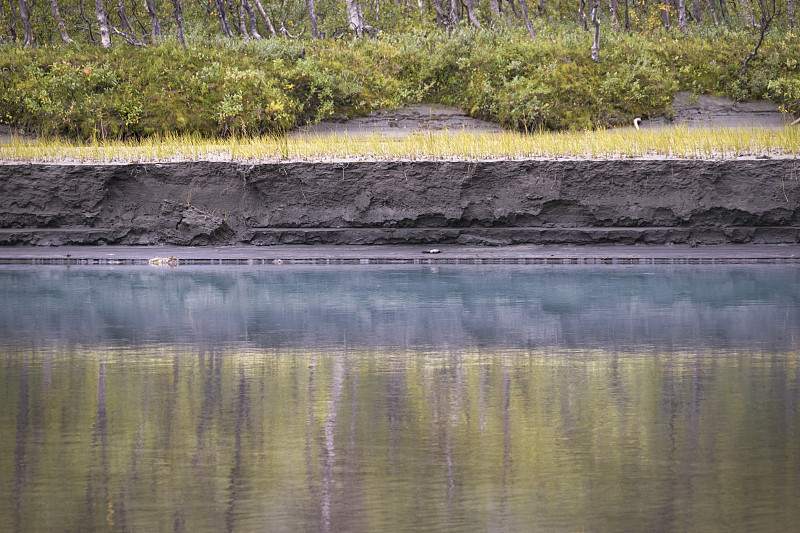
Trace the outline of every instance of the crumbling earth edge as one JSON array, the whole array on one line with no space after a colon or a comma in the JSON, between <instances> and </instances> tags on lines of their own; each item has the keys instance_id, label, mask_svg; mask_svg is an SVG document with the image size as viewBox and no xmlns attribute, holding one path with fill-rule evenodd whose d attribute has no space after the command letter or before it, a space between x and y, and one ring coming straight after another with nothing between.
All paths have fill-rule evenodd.
<instances>
[{"instance_id":1,"label":"crumbling earth edge","mask_svg":"<svg viewBox=\"0 0 800 533\"><path fill-rule=\"evenodd\" d=\"M800 242L800 161L789 158L764 159L698 160L658 159L578 160L410 161L287 162L254 164L215 162L92 165L86 164L0 164L0 245L168 245L191 246L231 244L438 244L485 245L534 244L792 244Z\"/></svg>"}]
</instances>

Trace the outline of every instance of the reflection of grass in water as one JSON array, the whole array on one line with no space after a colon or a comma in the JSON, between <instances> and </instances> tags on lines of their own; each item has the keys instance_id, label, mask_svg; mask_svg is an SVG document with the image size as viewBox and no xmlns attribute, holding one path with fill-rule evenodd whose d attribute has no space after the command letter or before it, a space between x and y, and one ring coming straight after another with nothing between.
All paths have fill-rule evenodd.
<instances>
[{"instance_id":1,"label":"reflection of grass in water","mask_svg":"<svg viewBox=\"0 0 800 533\"><path fill-rule=\"evenodd\" d=\"M542 132L529 135L517 133L419 133L399 138L376 134L369 136L257 137L247 138L209 139L194 135L170 135L131 142L110 141L81 144L55 139L27 141L14 137L7 145L0 145L0 161L83 162L136 162L182 160L257 161L361 159L370 160L409 159L413 160L484 159L515 159L561 157L596 158L665 157L712 159L744 156L797 155L800 150L800 128L788 126L783 128L745 128L693 129L682 127L638 131L631 129L556 133Z\"/></svg>"}]
</instances>

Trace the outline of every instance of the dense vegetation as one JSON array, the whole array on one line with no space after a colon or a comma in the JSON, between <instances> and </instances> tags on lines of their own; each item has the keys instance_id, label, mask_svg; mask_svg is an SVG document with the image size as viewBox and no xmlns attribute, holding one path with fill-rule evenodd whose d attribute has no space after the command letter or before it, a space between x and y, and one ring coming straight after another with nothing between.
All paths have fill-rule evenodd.
<instances>
[{"instance_id":1,"label":"dense vegetation","mask_svg":"<svg viewBox=\"0 0 800 533\"><path fill-rule=\"evenodd\" d=\"M539 3L542 15L531 20L530 29L512 14L495 16L493 3L468 2L476 17L442 21L434 3L424 5L437 16L425 16L425 10L394 2L364 4L363 31L349 33L345 5L319 2L319 40L304 33L309 18L303 3L264 4L268 17L251 20L260 33L247 29L244 7L237 24L235 10L229 9L230 27L240 31L231 38L218 22L217 2L184 3L185 50L173 34L179 28L167 7L181 3L160 3L162 35L155 35L143 5L128 3L127 8L128 31L114 29L108 47L98 45L96 21L67 1L60 6L71 43L64 42L47 6L23 1L34 8L31 40L14 31L7 5L3 3L4 44L0 49L0 121L42 134L59 134L81 139L142 137L165 132L196 133L206 136L273 134L334 115L353 115L412 102L438 102L458 106L473 115L523 131L543 129L592 129L631 123L632 118L668 114L675 91L726 95L738 100L769 98L794 115L800 114L800 37L785 11L760 1L740 1L736 10L720 10L720 25L695 17L685 29L669 24L670 4L631 3L625 14L612 10L598 15L603 33L597 62L590 55L594 35L581 24L577 6ZM265 22L270 18L281 30L272 38Z\"/></svg>"}]
</instances>

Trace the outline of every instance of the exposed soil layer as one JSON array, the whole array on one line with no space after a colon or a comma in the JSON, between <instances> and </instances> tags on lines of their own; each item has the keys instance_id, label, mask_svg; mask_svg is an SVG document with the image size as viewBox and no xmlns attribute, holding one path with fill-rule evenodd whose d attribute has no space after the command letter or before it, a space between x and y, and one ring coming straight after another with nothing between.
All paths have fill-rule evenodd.
<instances>
[{"instance_id":1,"label":"exposed soil layer","mask_svg":"<svg viewBox=\"0 0 800 533\"><path fill-rule=\"evenodd\" d=\"M358 136L368 136L376 134L391 137L400 137L414 133L449 133L472 132L495 133L502 132L503 128L495 124L470 117L458 108L436 104L411 105L395 110L378 110L368 115L347 120L329 120L315 124L304 126L295 130L291 135L302 136L306 135L313 136L339 135Z\"/></svg>"},{"instance_id":2,"label":"exposed soil layer","mask_svg":"<svg viewBox=\"0 0 800 533\"><path fill-rule=\"evenodd\" d=\"M669 116L655 118L642 122L642 128L658 128L676 126L717 128L724 127L736 128L747 127L779 128L792 123L791 115L781 112L778 105L768 101L737 102L729 98L709 95L695 95L685 92L678 92L673 99L673 108Z\"/></svg>"},{"instance_id":3,"label":"exposed soil layer","mask_svg":"<svg viewBox=\"0 0 800 533\"><path fill-rule=\"evenodd\" d=\"M476 245L535 244L708 244L741 243L782 244L800 242L800 162L792 159L721 160L559 160L431 162L413 161L243 164L214 162L108 165L0 165L0 244L69 245L86 244L171 245L249 244L459 244Z\"/></svg>"}]
</instances>

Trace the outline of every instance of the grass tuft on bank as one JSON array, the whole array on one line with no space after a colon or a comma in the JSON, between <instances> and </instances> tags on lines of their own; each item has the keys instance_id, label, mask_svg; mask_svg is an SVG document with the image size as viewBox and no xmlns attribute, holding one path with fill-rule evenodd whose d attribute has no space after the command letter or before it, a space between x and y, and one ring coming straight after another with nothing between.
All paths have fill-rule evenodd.
<instances>
[{"instance_id":1,"label":"grass tuft on bank","mask_svg":"<svg viewBox=\"0 0 800 533\"><path fill-rule=\"evenodd\" d=\"M271 162L296 161L375 160L477 160L555 158L617 159L648 157L714 159L745 157L797 157L800 152L800 126L788 126L778 129L756 128L728 128L714 129L678 127L638 131L631 128L580 132L496 133L419 133L400 138L377 135L345 137L323 136L261 136L208 139L195 134L175 134L153 135L140 140L119 141L115 140L80 143L64 140L28 140L15 136L10 143L0 146L0 161L45 163L60 162L93 163L131 163L187 161Z\"/></svg>"}]
</instances>

